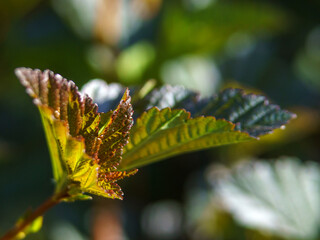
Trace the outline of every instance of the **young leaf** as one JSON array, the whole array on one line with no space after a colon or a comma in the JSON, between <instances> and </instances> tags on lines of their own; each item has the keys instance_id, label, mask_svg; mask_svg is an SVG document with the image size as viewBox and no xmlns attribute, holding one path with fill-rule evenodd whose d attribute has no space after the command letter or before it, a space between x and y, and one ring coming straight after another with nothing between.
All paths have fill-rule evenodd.
<instances>
[{"instance_id":1,"label":"young leaf","mask_svg":"<svg viewBox=\"0 0 320 240\"><path fill-rule=\"evenodd\" d=\"M53 167L53 174L57 184L57 191L66 186L69 190L70 199L83 199L82 191L106 197L122 199L122 192L116 181L130 175L134 174L136 170L128 172L121 172L117 171L117 166L121 160L122 150L127 141L132 123L132 107L130 102L129 89L126 90L116 110L108 113L98 113L98 106L86 95L82 96L73 82L61 77L48 70L44 71L20 68L15 71L21 82L26 88L27 93L34 99L34 103L39 109L47 139Z\"/></svg>"},{"instance_id":2,"label":"young leaf","mask_svg":"<svg viewBox=\"0 0 320 240\"><path fill-rule=\"evenodd\" d=\"M172 110L168 108L160 110L157 108L151 108L139 118L131 131L130 140L124 150L123 158L119 166L122 169L129 169L148 164L179 154L202 149L218 146L246 141L253 139L246 133L234 130L235 125L225 120L217 120L213 117L204 117L190 118L190 114L184 110Z\"/></svg>"},{"instance_id":3,"label":"young leaf","mask_svg":"<svg viewBox=\"0 0 320 240\"><path fill-rule=\"evenodd\" d=\"M250 162L249 164L241 165L221 176L213 179L217 195L222 201L227 211L231 213L239 223L247 227L271 232L275 235L288 239L319 239L320 213L320 191L319 187L320 181L320 168L318 164L309 162L303 165L297 158L283 158L271 163L266 161Z\"/></svg>"}]
</instances>

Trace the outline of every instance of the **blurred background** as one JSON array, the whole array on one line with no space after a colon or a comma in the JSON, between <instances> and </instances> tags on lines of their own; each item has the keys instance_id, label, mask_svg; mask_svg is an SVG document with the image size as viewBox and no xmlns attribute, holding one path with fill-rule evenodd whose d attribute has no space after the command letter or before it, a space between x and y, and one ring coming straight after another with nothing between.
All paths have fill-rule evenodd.
<instances>
[{"instance_id":1,"label":"blurred background","mask_svg":"<svg viewBox=\"0 0 320 240\"><path fill-rule=\"evenodd\" d=\"M120 182L125 195L123 201L96 198L92 201L60 204L46 214L42 230L26 239L55 240L67 239L72 240L135 240L152 239L156 240L265 239L320 239L320 144L320 2L316 0L300 1L276 0L53 0L9 0L0 2L0 184L0 235L10 228L21 215L31 206L35 207L52 194L53 183L49 155L39 115L35 107L14 75L14 69L21 66L42 69L50 69L73 81L80 87L91 79L99 78L109 83L116 82L127 86L140 85L151 79L155 79L158 86L164 84L181 85L199 92L205 96L210 96L227 87L240 87L252 92L265 94L274 102L297 114L298 118L290 123L285 130L277 130L274 134L262 137L260 141L218 148L177 157L142 168L136 175Z\"/></svg>"}]
</instances>

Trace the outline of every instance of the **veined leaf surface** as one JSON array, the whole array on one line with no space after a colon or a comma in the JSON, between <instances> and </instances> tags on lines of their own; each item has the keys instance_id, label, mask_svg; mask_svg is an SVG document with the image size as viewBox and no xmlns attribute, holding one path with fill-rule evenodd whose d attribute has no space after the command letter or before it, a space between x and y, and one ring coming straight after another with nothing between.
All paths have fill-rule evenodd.
<instances>
[{"instance_id":1,"label":"veined leaf surface","mask_svg":"<svg viewBox=\"0 0 320 240\"><path fill-rule=\"evenodd\" d=\"M270 133L275 129L283 126L291 119L295 117L295 114L289 112L274 104L270 104L265 96L250 94L245 94L241 89L227 89L216 95L208 98L203 98L195 92L186 89L180 86L170 86L168 85L152 91L144 98L136 102L137 107L136 112L142 111L140 108L147 109L152 109L140 115L137 120L130 134L129 143L125 149L124 157L120 165L120 169L128 169L140 166L164 159L168 157L187 152L228 144L240 142L255 138ZM191 113L182 112L184 110L164 110L167 108L183 108ZM100 94L106 91L100 90L105 86L98 84ZM158 124L155 131L148 128ZM203 130L201 126L210 126L213 128L208 127ZM117 97L121 91L120 87L118 93L114 96ZM153 109L155 105L160 111ZM183 132L190 133L189 137ZM198 135L194 134L195 130ZM190 118L190 114L194 119Z\"/></svg>"},{"instance_id":2,"label":"veined leaf surface","mask_svg":"<svg viewBox=\"0 0 320 240\"><path fill-rule=\"evenodd\" d=\"M213 117L204 117L190 118L190 113L180 109L172 110L168 108L160 110L157 108L152 108L146 112L138 119L131 132L129 141L124 150L123 158L119 166L122 169L129 169L155 162L178 154L194 151L207 148L229 144L242 142L254 139L246 133L234 130L235 125L225 120L217 120Z\"/></svg>"},{"instance_id":3,"label":"veined leaf surface","mask_svg":"<svg viewBox=\"0 0 320 240\"><path fill-rule=\"evenodd\" d=\"M289 120L296 117L296 115L288 111L281 109L278 105L272 104L269 101L265 96L253 94L245 94L243 90L230 88L226 89L214 96L206 98L202 98L199 94L179 86L166 86L155 90L148 95L148 107L158 106L161 109L166 107L177 108L184 108L191 113L193 117L204 115L205 116L213 116L218 119L224 119L236 124L235 129L248 133L252 136L257 137L270 133L275 129L279 128L287 124Z\"/></svg>"},{"instance_id":4,"label":"veined leaf surface","mask_svg":"<svg viewBox=\"0 0 320 240\"><path fill-rule=\"evenodd\" d=\"M116 181L130 175L134 174L136 170L128 172L121 172L117 171L117 166L121 160L122 150L127 141L132 124L132 107L130 102L129 89L125 90L124 94L116 110L105 113L98 113L98 106L92 102L92 99L86 95L81 95L78 91L77 86L72 82L48 70L44 71L22 68L18 68L16 73L21 82L26 88L27 93L32 97L40 112L51 156L54 177L57 183L57 192L60 188L68 186L70 197L68 200L80 199L86 198L80 193L87 192L105 197L116 198L122 198L122 192Z\"/></svg>"},{"instance_id":5,"label":"veined leaf surface","mask_svg":"<svg viewBox=\"0 0 320 240\"><path fill-rule=\"evenodd\" d=\"M142 112L153 107L157 107L161 109L169 107L172 108L185 109L190 112L192 117L203 116L213 116L217 119L224 119L236 124L235 129L240 131L249 133L251 136L256 137L270 133L275 129L279 128L287 124L289 120L296 117L296 115L288 111L281 109L278 105L270 103L265 96L253 94L247 94L242 90L229 88L224 90L218 94L210 97L203 98L197 93L179 86L166 85L152 91L145 97L134 104L135 113L138 118L140 112ZM92 88L95 84L101 96L94 94L92 98L100 99L104 97L110 86L92 82L87 84ZM120 94L124 91L124 87L117 85L117 94L114 95L113 101L118 98ZM111 99L107 97L107 100L101 102L101 105L110 105ZM87 87L83 89L89 92Z\"/></svg>"},{"instance_id":6,"label":"veined leaf surface","mask_svg":"<svg viewBox=\"0 0 320 240\"><path fill-rule=\"evenodd\" d=\"M216 195L222 202L226 210L232 214L238 223L249 228L261 230L286 239L319 239L320 211L320 168L318 163L314 162L310 162L302 163L299 159L291 157L283 157L276 160L260 161L252 161L240 165L234 168L229 171L225 169L224 174L220 175L211 174Z\"/></svg>"}]
</instances>

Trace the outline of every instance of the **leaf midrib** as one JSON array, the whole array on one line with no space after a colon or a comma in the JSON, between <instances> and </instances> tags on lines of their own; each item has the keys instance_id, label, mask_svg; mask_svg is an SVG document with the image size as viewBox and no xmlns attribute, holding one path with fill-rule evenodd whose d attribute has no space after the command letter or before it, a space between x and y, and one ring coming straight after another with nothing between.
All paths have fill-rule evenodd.
<instances>
[{"instance_id":1,"label":"leaf midrib","mask_svg":"<svg viewBox=\"0 0 320 240\"><path fill-rule=\"evenodd\" d=\"M171 128L164 129L164 126L168 125L171 122L181 116L181 115L184 111L182 110L176 113L170 120L165 122L160 125L159 126L156 131L149 135L140 142L139 141L138 145L134 145L132 144L134 147L130 149L123 154L123 158L128 152L134 152L138 150L136 149L140 149L141 146L145 145L145 143L149 142L149 139L154 137L156 135L162 131L164 131ZM182 125L184 123L180 123L178 126ZM144 128L146 124L143 124L143 126ZM135 146L139 146L140 147L135 147ZM185 124L185 120L184 118L184 122ZM158 112L161 113L161 112L162 111Z\"/></svg>"},{"instance_id":2,"label":"leaf midrib","mask_svg":"<svg viewBox=\"0 0 320 240\"><path fill-rule=\"evenodd\" d=\"M173 152L173 150L178 148L193 141L197 141L208 136L209 135L218 133L223 132L223 127L220 127L220 128L207 132L194 138L188 140L184 142L179 142L175 145L174 146L170 146L166 149L157 153L153 154L149 157L141 158L144 159L159 159L159 156L164 155L164 156L168 156L168 152L172 151L172 156L176 155L178 153ZM145 147L145 142L147 141L143 141L141 145L140 142L138 147L133 147L132 149L134 150L125 153L124 157L127 153L134 154L140 150L141 148ZM177 126L158 131L157 132L157 133L151 136L154 136L151 138L156 138L161 132L176 129L174 128L179 128L184 124L182 124L177 125ZM190 127L197 123L193 123L189 125L189 123L183 123ZM233 130L229 129L228 130L224 132L233 132L231 131ZM189 151L192 151L198 150L196 148ZM130 161L127 163L132 163L136 161ZM146 161L141 161L144 163L149 162L145 160ZM123 168L127 170L127 167ZM186 151L183 153L190 152ZM205 146L203 149L206 148ZM150 138L151 137L147 138L150 139Z\"/></svg>"}]
</instances>

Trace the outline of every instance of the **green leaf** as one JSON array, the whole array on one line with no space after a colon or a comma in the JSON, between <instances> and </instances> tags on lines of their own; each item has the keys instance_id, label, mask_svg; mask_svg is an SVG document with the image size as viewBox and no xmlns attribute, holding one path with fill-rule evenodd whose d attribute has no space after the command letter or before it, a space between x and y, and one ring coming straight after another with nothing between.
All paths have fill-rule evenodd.
<instances>
[{"instance_id":1,"label":"green leaf","mask_svg":"<svg viewBox=\"0 0 320 240\"><path fill-rule=\"evenodd\" d=\"M132 108L128 88L124 93L120 103L115 110L107 113L98 113L98 106L92 102L92 99L85 95L80 94L76 85L72 82L48 70L44 71L22 68L18 68L16 73L27 92L33 99L40 112L50 152L53 169L53 174L57 184L56 188L56 192L61 192L63 188L67 188L70 196L64 200L88 199L82 195L82 191L105 197L122 199L122 192L116 181L130 175L134 174L136 170L128 172L121 172L117 171L117 166L121 159L122 149L127 142L132 124Z\"/></svg>"},{"instance_id":2,"label":"green leaf","mask_svg":"<svg viewBox=\"0 0 320 240\"><path fill-rule=\"evenodd\" d=\"M236 143L238 141L223 142L219 143L220 139L211 139L212 142L217 141L215 144L211 143L210 144L204 143L192 148L188 148L194 140L203 139L202 134L206 134L206 138L215 137L210 131L206 133L203 132L194 138L186 139L180 138L177 132L175 143L178 146L168 146L160 149L159 147L161 134L168 134L171 130L178 131L178 129L198 127L198 124L205 124L199 116L212 116L219 120L218 122L232 122L236 126L231 127L233 132L240 131L244 133L248 133L250 137L246 135L247 140L252 139L271 132L275 129L284 126L291 119L295 117L295 114L282 110L279 106L269 103L266 97L260 95L246 94L241 89L227 89L215 96L203 98L195 92L186 89L180 86L172 86L168 85L152 91L144 97L140 99L134 95L136 100L135 105L135 112L138 113L143 109L149 109L155 106L160 109L169 108L183 108L190 112L193 117L198 120L190 120L188 114L182 114L180 118L173 116L170 111L162 111L150 110L139 117L130 134L129 144L126 146L122 162L120 164L120 169L127 169L140 166L164 159L168 157L183 153L226 144ZM104 93L103 89L107 90L108 85L104 84L92 83L91 88L95 89L99 86L99 92ZM159 129L153 132L148 130L148 126L143 126L152 123L159 123ZM178 126L173 128L169 128L165 121L172 121L171 117L175 118L174 123L179 119ZM121 86L114 96L116 99L121 91ZM185 145L185 142L178 143L181 139L188 142L189 145ZM107 98L106 102L108 105L111 99ZM101 98L96 93L94 97ZM161 127L162 123L167 127ZM100 104L104 105L103 100ZM156 148L158 152L154 152Z\"/></svg>"},{"instance_id":3,"label":"green leaf","mask_svg":"<svg viewBox=\"0 0 320 240\"><path fill-rule=\"evenodd\" d=\"M66 170L65 164L63 164L61 154L62 154L60 150L62 146L60 145L65 145L68 136L67 135L68 130L66 125L64 122L56 121L51 117L51 111L46 107L39 107L39 109L47 141L51 157L51 161L53 170L53 175L56 182L59 183L65 177L64 174Z\"/></svg>"},{"instance_id":4,"label":"green leaf","mask_svg":"<svg viewBox=\"0 0 320 240\"><path fill-rule=\"evenodd\" d=\"M192 117L203 116L213 116L218 119L224 119L237 125L234 129L249 133L251 136L256 137L270 133L275 129L283 127L290 120L297 116L293 113L282 109L278 106L269 102L265 96L252 94L246 94L242 89L234 89L228 88L216 95L204 98L194 91L188 90L181 86L175 86L167 85L152 91L144 97L139 99L136 94L132 98L137 99L134 105L136 116L148 109L155 107L161 109L169 107L185 109L190 112ZM89 95L94 97L95 100L99 100L105 97L105 101L98 101L103 106L105 105L110 106L110 102L115 101L124 90L121 85L113 86L100 83L96 81L92 81L84 89ZM111 95L106 94L109 90L114 92L113 98L109 97ZM99 89L99 94L91 89ZM114 87L118 90L113 91Z\"/></svg>"},{"instance_id":5,"label":"green leaf","mask_svg":"<svg viewBox=\"0 0 320 240\"><path fill-rule=\"evenodd\" d=\"M152 108L146 112L139 118L130 133L129 143L125 146L123 157L119 167L121 169L129 169L159 161L175 155L198 150L212 147L252 140L253 138L246 133L242 133L234 130L234 124L224 120L217 120L213 117L206 117L190 118L190 114L184 110L172 110L168 108L160 110L156 108Z\"/></svg>"},{"instance_id":6,"label":"green leaf","mask_svg":"<svg viewBox=\"0 0 320 240\"><path fill-rule=\"evenodd\" d=\"M216 195L220 198L224 205L226 210L230 212L240 224L250 228L266 231L287 239L319 239L320 213L320 169L319 164L312 162L302 164L298 159L286 157L272 162L268 161L253 161L239 166L219 177L213 179L214 186L216 186Z\"/></svg>"},{"instance_id":7,"label":"green leaf","mask_svg":"<svg viewBox=\"0 0 320 240\"><path fill-rule=\"evenodd\" d=\"M243 90L239 89L226 89L215 96L207 98L201 98L199 94L185 89L179 86L165 86L161 88L154 90L148 97L149 100L148 107L156 106L160 108L170 107L173 108L185 108L186 110L191 112L192 116L213 116L219 119L224 119L233 123L236 124L236 129L250 134L251 136L256 137L270 133L275 129L283 126L288 123L289 120L296 117L296 115L281 108L275 104L271 104L265 96L252 94L245 94Z\"/></svg>"}]
</instances>

